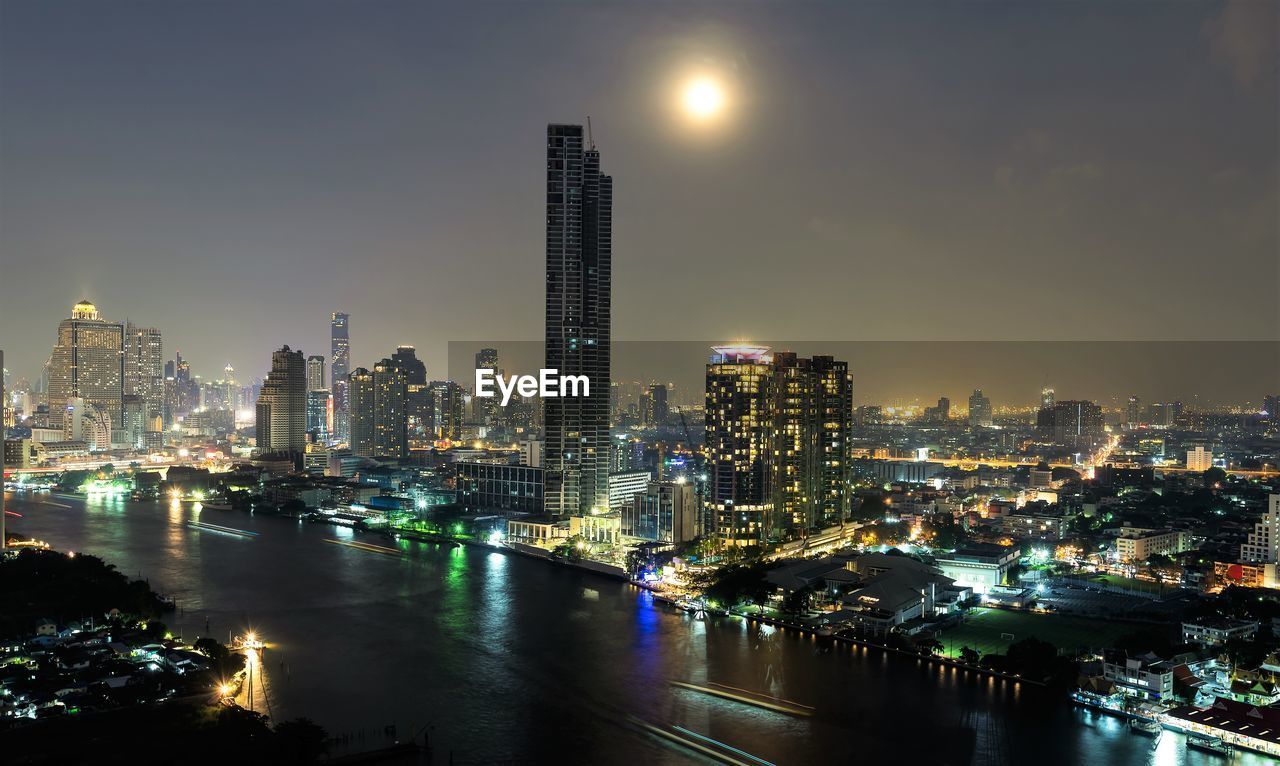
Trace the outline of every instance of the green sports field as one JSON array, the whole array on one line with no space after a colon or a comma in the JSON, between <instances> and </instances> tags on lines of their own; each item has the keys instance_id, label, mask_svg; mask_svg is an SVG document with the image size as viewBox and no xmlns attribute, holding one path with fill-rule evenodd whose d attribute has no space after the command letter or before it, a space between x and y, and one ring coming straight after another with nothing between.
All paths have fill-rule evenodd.
<instances>
[{"instance_id":1,"label":"green sports field","mask_svg":"<svg viewBox=\"0 0 1280 766\"><path fill-rule=\"evenodd\" d=\"M970 612L965 623L945 631L939 637L947 656L958 656L961 648L966 645L982 654L1003 653L1011 643L1032 636L1052 643L1060 649L1074 651L1082 646L1098 649L1112 645L1117 638L1149 626L1119 621L1075 616L990 609L975 609Z\"/></svg>"},{"instance_id":2,"label":"green sports field","mask_svg":"<svg viewBox=\"0 0 1280 766\"><path fill-rule=\"evenodd\" d=\"M1163 588L1159 583L1112 575L1101 575L1092 579L1098 582L1103 582L1112 586L1145 593L1160 594L1174 589L1167 586Z\"/></svg>"}]
</instances>

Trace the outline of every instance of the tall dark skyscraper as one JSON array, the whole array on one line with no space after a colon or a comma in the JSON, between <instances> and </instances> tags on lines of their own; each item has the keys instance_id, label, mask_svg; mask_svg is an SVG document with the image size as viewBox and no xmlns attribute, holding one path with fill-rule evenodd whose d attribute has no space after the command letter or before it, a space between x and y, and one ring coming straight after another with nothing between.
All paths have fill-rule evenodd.
<instances>
[{"instance_id":1,"label":"tall dark skyscraper","mask_svg":"<svg viewBox=\"0 0 1280 766\"><path fill-rule=\"evenodd\" d=\"M612 204L612 178L601 173L600 155L581 125L552 125L547 128L546 269L546 368L558 370L560 375L586 375L590 385L589 396L548 398L544 402L546 511L559 518L608 510L609 425Z\"/></svg>"},{"instance_id":2,"label":"tall dark skyscraper","mask_svg":"<svg viewBox=\"0 0 1280 766\"><path fill-rule=\"evenodd\" d=\"M349 385L348 376L350 372L349 333L349 315L335 311L331 317L331 348L330 371L333 399L332 403L334 438L340 441L350 439L350 405L348 395Z\"/></svg>"},{"instance_id":3,"label":"tall dark skyscraper","mask_svg":"<svg viewBox=\"0 0 1280 766\"><path fill-rule=\"evenodd\" d=\"M425 364L416 357L416 349L412 346L399 346L386 362L402 370L406 377L408 384L423 385L427 383Z\"/></svg>"}]
</instances>

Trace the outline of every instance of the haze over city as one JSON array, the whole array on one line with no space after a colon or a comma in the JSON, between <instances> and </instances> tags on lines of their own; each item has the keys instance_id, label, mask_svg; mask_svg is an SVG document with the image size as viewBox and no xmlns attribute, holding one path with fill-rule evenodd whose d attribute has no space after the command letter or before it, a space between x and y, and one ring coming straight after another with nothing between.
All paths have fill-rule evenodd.
<instances>
[{"instance_id":1,"label":"haze over city","mask_svg":"<svg viewBox=\"0 0 1280 766\"><path fill-rule=\"evenodd\" d=\"M485 4L479 7L289 3L5 3L0 39L0 93L6 120L0 139L0 313L27 331L5 339L10 370L33 377L49 353L53 326L83 297L114 319L164 325L167 348L184 350L205 377L231 363L245 378L263 375L270 350L287 341L309 353L323 351L329 311L351 313L354 362L369 365L396 343L416 344L432 370L444 370L446 342L470 339L535 339L541 302L524 288L541 280L538 145L545 122L591 118L617 183L614 327L619 340L776 337L806 340L1277 340L1276 55L1273 6L1245 0L1231 3L953 6L946 4L663 5ZM683 87L703 76L722 89L723 113L708 124L692 124L679 105ZM939 390L963 390L974 381L938 379Z\"/></svg>"}]
</instances>

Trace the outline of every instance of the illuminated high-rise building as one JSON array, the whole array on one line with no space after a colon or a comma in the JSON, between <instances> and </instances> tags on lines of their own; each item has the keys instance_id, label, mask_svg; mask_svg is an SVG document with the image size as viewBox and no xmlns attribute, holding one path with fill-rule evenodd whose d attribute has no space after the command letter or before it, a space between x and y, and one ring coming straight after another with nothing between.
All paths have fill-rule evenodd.
<instances>
[{"instance_id":1,"label":"illuminated high-rise building","mask_svg":"<svg viewBox=\"0 0 1280 766\"><path fill-rule=\"evenodd\" d=\"M350 416L349 423L349 445L352 453L357 456L370 457L374 456L374 420L375 416L374 401L374 376L368 369L361 367L350 373L346 389L349 393ZM335 410L335 422L338 417Z\"/></svg>"},{"instance_id":2,"label":"illuminated high-rise building","mask_svg":"<svg viewBox=\"0 0 1280 766\"><path fill-rule=\"evenodd\" d=\"M321 355L310 355L306 359L307 413L307 431L315 442L328 442L332 429L331 414L332 393L325 385L325 357Z\"/></svg>"},{"instance_id":3,"label":"illuminated high-rise building","mask_svg":"<svg viewBox=\"0 0 1280 766\"><path fill-rule=\"evenodd\" d=\"M428 385L431 426L436 438L456 441L461 438L465 411L465 392L462 386L453 381L433 381Z\"/></svg>"},{"instance_id":4,"label":"illuminated high-rise building","mask_svg":"<svg viewBox=\"0 0 1280 766\"><path fill-rule=\"evenodd\" d=\"M333 398L333 426L334 438L339 441L350 439L349 420L350 404L348 398L349 375L350 371L349 324L349 314L334 312L331 316L331 346L330 369Z\"/></svg>"},{"instance_id":5,"label":"illuminated high-rise building","mask_svg":"<svg viewBox=\"0 0 1280 766\"><path fill-rule=\"evenodd\" d=\"M812 399L816 415L814 421L817 443L815 508L810 517L810 526L828 526L848 520L851 508L851 459L853 420L853 381L846 362L827 356L814 356L811 360L813 390Z\"/></svg>"},{"instance_id":6,"label":"illuminated high-rise building","mask_svg":"<svg viewBox=\"0 0 1280 766\"><path fill-rule=\"evenodd\" d=\"M982 390L978 389L969 397L969 403L968 422L971 427L991 427L994 423L992 406L989 398L983 394Z\"/></svg>"},{"instance_id":7,"label":"illuminated high-rise building","mask_svg":"<svg viewBox=\"0 0 1280 766\"><path fill-rule=\"evenodd\" d=\"M308 389L307 394L307 431L311 436L313 442L320 443L328 442L329 436L329 429L331 393L328 389Z\"/></svg>"},{"instance_id":8,"label":"illuminated high-rise building","mask_svg":"<svg viewBox=\"0 0 1280 766\"><path fill-rule=\"evenodd\" d=\"M648 388L642 401L641 416L642 424L648 426L660 426L665 425L669 414L668 395L667 387L662 384L652 384Z\"/></svg>"},{"instance_id":9,"label":"illuminated high-rise building","mask_svg":"<svg viewBox=\"0 0 1280 766\"><path fill-rule=\"evenodd\" d=\"M262 385L257 402L257 445L260 453L303 453L306 443L307 408L305 359L301 351L293 351L287 345L272 354L272 369Z\"/></svg>"},{"instance_id":10,"label":"illuminated high-rise building","mask_svg":"<svg viewBox=\"0 0 1280 766\"><path fill-rule=\"evenodd\" d=\"M1062 445L1081 451L1087 451L1102 441L1105 435L1104 419L1101 407L1092 401L1065 400L1056 402L1053 407L1039 410L1037 421L1037 429L1041 437Z\"/></svg>"},{"instance_id":11,"label":"illuminated high-rise building","mask_svg":"<svg viewBox=\"0 0 1280 766\"><path fill-rule=\"evenodd\" d=\"M495 414L499 406L498 399L491 397L476 397L473 399L477 421L486 426L494 424ZM496 374L501 375L502 371L499 367L499 358L497 349L491 348L482 348L475 356L475 370L493 370Z\"/></svg>"},{"instance_id":12,"label":"illuminated high-rise building","mask_svg":"<svg viewBox=\"0 0 1280 766\"><path fill-rule=\"evenodd\" d=\"M61 321L49 366L49 392L50 418L55 427L61 427L70 398L79 398L101 410L110 422L118 424L122 419L125 371L124 324L102 319L95 305L86 300L74 305L71 318Z\"/></svg>"},{"instance_id":13,"label":"illuminated high-rise building","mask_svg":"<svg viewBox=\"0 0 1280 766\"><path fill-rule=\"evenodd\" d=\"M722 545L749 546L764 544L774 526L774 373L772 356L767 346L715 346L706 374L705 448L707 457L708 487L707 517L702 522L703 533L711 532Z\"/></svg>"},{"instance_id":14,"label":"illuminated high-rise building","mask_svg":"<svg viewBox=\"0 0 1280 766\"><path fill-rule=\"evenodd\" d=\"M124 395L140 397L143 431L162 430L161 422L164 412L164 371L163 344L161 332L155 328L140 328L129 324L126 329L125 342L125 372Z\"/></svg>"},{"instance_id":15,"label":"illuminated high-rise building","mask_svg":"<svg viewBox=\"0 0 1280 766\"><path fill-rule=\"evenodd\" d=\"M1041 389L1041 409L1051 408L1054 406L1056 399L1056 393L1054 388L1046 386Z\"/></svg>"},{"instance_id":16,"label":"illuminated high-rise building","mask_svg":"<svg viewBox=\"0 0 1280 766\"><path fill-rule=\"evenodd\" d=\"M1213 467L1213 454L1211 450L1203 445L1195 445L1186 452L1185 465L1188 471L1204 472Z\"/></svg>"},{"instance_id":17,"label":"illuminated high-rise building","mask_svg":"<svg viewBox=\"0 0 1280 766\"><path fill-rule=\"evenodd\" d=\"M420 364L410 347L401 347L396 354L377 363L372 372L361 367L350 376L351 449L353 453L361 456L398 458L407 456L411 406L409 377ZM418 391L420 384L413 384L412 388Z\"/></svg>"},{"instance_id":18,"label":"illuminated high-rise building","mask_svg":"<svg viewBox=\"0 0 1280 766\"><path fill-rule=\"evenodd\" d=\"M775 494L775 522L779 531L789 529L793 535L839 523L847 518L849 510L849 455L852 421L852 383L846 363L829 356L800 357L788 351L773 354L774 379L771 412L774 445L772 465Z\"/></svg>"},{"instance_id":19,"label":"illuminated high-rise building","mask_svg":"<svg viewBox=\"0 0 1280 766\"><path fill-rule=\"evenodd\" d=\"M409 372L394 359L384 359L375 365L373 373L374 398L373 443L374 455L380 457L404 457L408 455L407 436L407 399Z\"/></svg>"},{"instance_id":20,"label":"illuminated high-rise building","mask_svg":"<svg viewBox=\"0 0 1280 766\"><path fill-rule=\"evenodd\" d=\"M322 355L312 355L307 357L306 364L307 389L309 392L326 389L325 380L325 357Z\"/></svg>"},{"instance_id":21,"label":"illuminated high-rise building","mask_svg":"<svg viewBox=\"0 0 1280 766\"><path fill-rule=\"evenodd\" d=\"M1280 561L1280 494L1268 494L1268 510L1255 525L1254 531L1248 534L1246 542L1241 545L1239 561L1247 563L1272 563Z\"/></svg>"},{"instance_id":22,"label":"illuminated high-rise building","mask_svg":"<svg viewBox=\"0 0 1280 766\"><path fill-rule=\"evenodd\" d=\"M601 172L600 154L581 125L548 125L546 149L546 262L545 367L564 375L587 376L590 395L544 399L545 473L545 501L548 514L559 517L597 513L608 509L609 415L611 311L612 179Z\"/></svg>"},{"instance_id":23,"label":"illuminated high-rise building","mask_svg":"<svg viewBox=\"0 0 1280 766\"><path fill-rule=\"evenodd\" d=\"M1125 424L1131 428L1135 427L1141 423L1141 401L1139 397L1135 395L1130 395L1128 399L1125 412Z\"/></svg>"}]
</instances>

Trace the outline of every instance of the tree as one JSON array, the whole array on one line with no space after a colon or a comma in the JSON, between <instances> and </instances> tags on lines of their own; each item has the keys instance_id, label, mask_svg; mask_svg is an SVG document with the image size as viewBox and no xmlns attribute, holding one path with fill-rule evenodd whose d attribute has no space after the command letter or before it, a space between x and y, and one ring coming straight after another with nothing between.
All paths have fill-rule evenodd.
<instances>
[{"instance_id":1,"label":"tree","mask_svg":"<svg viewBox=\"0 0 1280 766\"><path fill-rule=\"evenodd\" d=\"M274 729L274 740L278 763L307 764L316 763L327 750L327 733L325 729L308 718L304 717L278 723Z\"/></svg>"},{"instance_id":2,"label":"tree","mask_svg":"<svg viewBox=\"0 0 1280 766\"><path fill-rule=\"evenodd\" d=\"M162 622L153 620L146 623L145 633L151 640L156 641L164 638L168 632L168 627Z\"/></svg>"},{"instance_id":3,"label":"tree","mask_svg":"<svg viewBox=\"0 0 1280 766\"><path fill-rule=\"evenodd\" d=\"M923 534L930 542L933 547L950 550L958 547L966 540L966 535L963 529L955 523L954 518L949 514L932 514L922 524L921 529Z\"/></svg>"},{"instance_id":4,"label":"tree","mask_svg":"<svg viewBox=\"0 0 1280 766\"><path fill-rule=\"evenodd\" d=\"M625 559L625 568L628 575L633 578L637 578L641 574L646 562L646 557L637 549L632 549L627 552Z\"/></svg>"},{"instance_id":5,"label":"tree","mask_svg":"<svg viewBox=\"0 0 1280 766\"><path fill-rule=\"evenodd\" d=\"M737 564L724 567L715 574L711 583L703 592L704 598L730 609L741 603L761 605L776 589L764 579L765 568L761 563L747 565Z\"/></svg>"},{"instance_id":6,"label":"tree","mask_svg":"<svg viewBox=\"0 0 1280 766\"><path fill-rule=\"evenodd\" d=\"M1026 565L1019 562L1012 565L1008 570L1006 576L1006 584L1016 586L1027 569Z\"/></svg>"},{"instance_id":7,"label":"tree","mask_svg":"<svg viewBox=\"0 0 1280 766\"><path fill-rule=\"evenodd\" d=\"M565 559L575 562L582 560L588 548L588 543L582 536L578 535L570 538L555 548L553 553Z\"/></svg>"},{"instance_id":8,"label":"tree","mask_svg":"<svg viewBox=\"0 0 1280 766\"><path fill-rule=\"evenodd\" d=\"M869 495L860 498L862 501L852 514L853 521L870 521L883 519L888 506L884 499L881 495Z\"/></svg>"},{"instance_id":9,"label":"tree","mask_svg":"<svg viewBox=\"0 0 1280 766\"><path fill-rule=\"evenodd\" d=\"M208 637L203 637L196 640L193 645L194 649L208 657L215 662L220 663L229 657L230 653L226 647L215 639Z\"/></svg>"},{"instance_id":10,"label":"tree","mask_svg":"<svg viewBox=\"0 0 1280 766\"><path fill-rule=\"evenodd\" d=\"M788 614L795 615L801 615L808 611L811 603L814 592L812 586L807 585L799 589L792 591L785 596L782 603L782 611Z\"/></svg>"},{"instance_id":11,"label":"tree","mask_svg":"<svg viewBox=\"0 0 1280 766\"><path fill-rule=\"evenodd\" d=\"M976 665L980 659L980 653L966 645L961 648L959 652L959 658L961 662Z\"/></svg>"}]
</instances>

